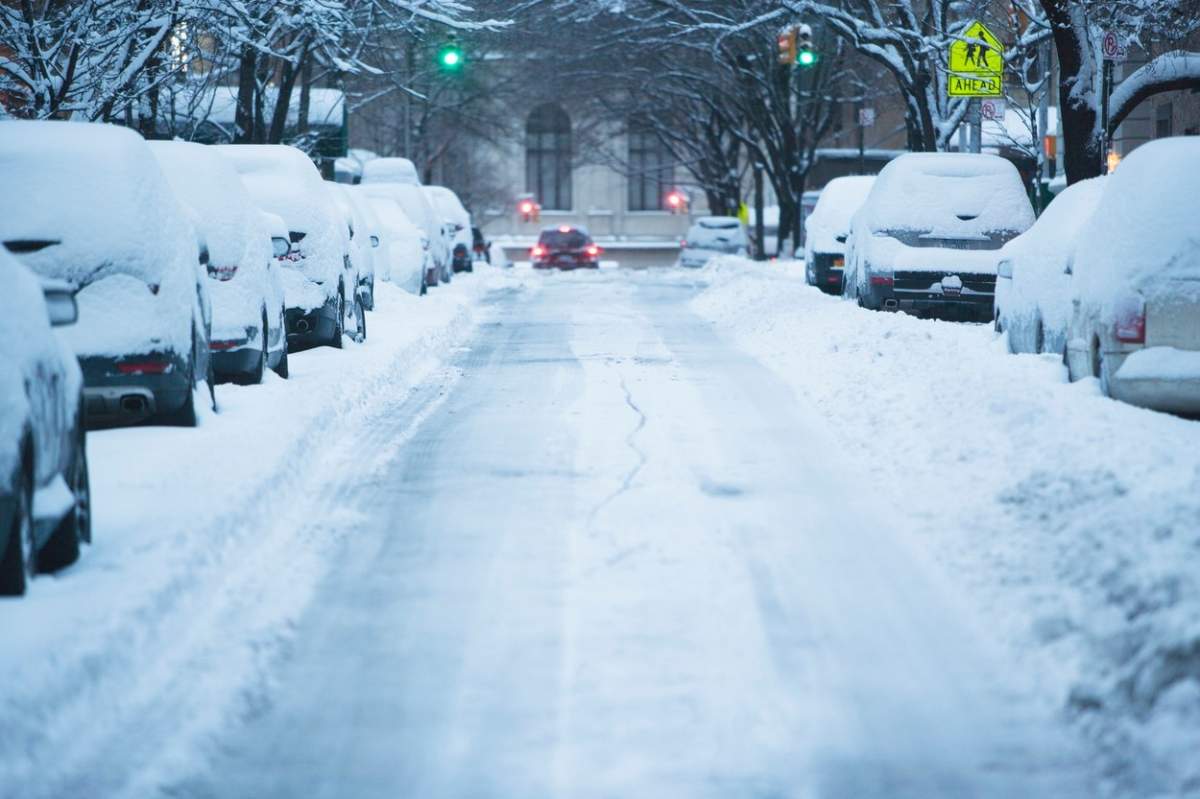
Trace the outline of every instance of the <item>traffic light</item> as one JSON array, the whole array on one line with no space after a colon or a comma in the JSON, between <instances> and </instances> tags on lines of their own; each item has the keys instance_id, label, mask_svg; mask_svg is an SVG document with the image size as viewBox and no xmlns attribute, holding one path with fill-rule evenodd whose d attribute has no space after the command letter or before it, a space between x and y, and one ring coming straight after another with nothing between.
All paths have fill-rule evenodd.
<instances>
[{"instance_id":1,"label":"traffic light","mask_svg":"<svg viewBox=\"0 0 1200 799\"><path fill-rule=\"evenodd\" d=\"M457 71L463 63L464 59L464 55L462 50L456 39L452 38L442 45L438 52L438 63L441 68L446 71Z\"/></svg>"},{"instance_id":2,"label":"traffic light","mask_svg":"<svg viewBox=\"0 0 1200 799\"><path fill-rule=\"evenodd\" d=\"M677 189L670 191L666 197L666 203L670 212L674 214L679 214L687 212L689 203L685 193Z\"/></svg>"},{"instance_id":3,"label":"traffic light","mask_svg":"<svg viewBox=\"0 0 1200 799\"><path fill-rule=\"evenodd\" d=\"M797 28L791 27L780 32L778 36L778 62L780 65L791 66L795 64L797 59Z\"/></svg>"},{"instance_id":4,"label":"traffic light","mask_svg":"<svg viewBox=\"0 0 1200 799\"><path fill-rule=\"evenodd\" d=\"M522 222L527 223L536 222L540 217L541 206L531 197L526 196L519 198L517 206L518 213Z\"/></svg>"},{"instance_id":5,"label":"traffic light","mask_svg":"<svg viewBox=\"0 0 1200 799\"><path fill-rule=\"evenodd\" d=\"M802 24L797 27L796 56L796 62L802 67L811 67L817 62L818 58L813 46L813 36L811 27L806 24Z\"/></svg>"}]
</instances>

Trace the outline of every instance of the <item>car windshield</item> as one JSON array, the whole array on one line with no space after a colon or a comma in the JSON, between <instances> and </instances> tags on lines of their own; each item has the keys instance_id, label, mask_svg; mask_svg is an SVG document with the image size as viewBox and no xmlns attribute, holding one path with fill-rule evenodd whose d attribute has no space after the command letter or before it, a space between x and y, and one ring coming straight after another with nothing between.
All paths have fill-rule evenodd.
<instances>
[{"instance_id":1,"label":"car windshield","mask_svg":"<svg viewBox=\"0 0 1200 799\"><path fill-rule=\"evenodd\" d=\"M541 235L539 242L542 246L552 250L582 249L588 245L588 236L575 228L565 231L560 230L544 231Z\"/></svg>"}]
</instances>

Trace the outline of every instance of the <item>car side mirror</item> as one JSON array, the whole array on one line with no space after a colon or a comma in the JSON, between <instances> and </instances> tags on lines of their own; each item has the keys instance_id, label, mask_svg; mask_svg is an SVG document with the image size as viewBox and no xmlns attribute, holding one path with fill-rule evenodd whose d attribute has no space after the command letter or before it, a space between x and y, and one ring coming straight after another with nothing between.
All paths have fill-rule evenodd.
<instances>
[{"instance_id":1,"label":"car side mirror","mask_svg":"<svg viewBox=\"0 0 1200 799\"><path fill-rule=\"evenodd\" d=\"M1068 275L1073 275L1073 257L1069 258L1064 269L1063 274Z\"/></svg>"},{"instance_id":2,"label":"car side mirror","mask_svg":"<svg viewBox=\"0 0 1200 799\"><path fill-rule=\"evenodd\" d=\"M1011 259L1004 259L999 262L997 269L998 277L1012 279L1013 275L1013 265Z\"/></svg>"},{"instance_id":3,"label":"car side mirror","mask_svg":"<svg viewBox=\"0 0 1200 799\"><path fill-rule=\"evenodd\" d=\"M75 323L78 318L78 306L73 291L63 288L49 288L44 290L44 296L50 322L52 326L67 326Z\"/></svg>"},{"instance_id":4,"label":"car side mirror","mask_svg":"<svg viewBox=\"0 0 1200 799\"><path fill-rule=\"evenodd\" d=\"M843 244L847 241L848 235L846 234L841 234L836 237L837 243Z\"/></svg>"},{"instance_id":5,"label":"car side mirror","mask_svg":"<svg viewBox=\"0 0 1200 799\"><path fill-rule=\"evenodd\" d=\"M370 241L372 248L376 248L380 246L380 241L379 237L375 235L370 235Z\"/></svg>"}]
</instances>

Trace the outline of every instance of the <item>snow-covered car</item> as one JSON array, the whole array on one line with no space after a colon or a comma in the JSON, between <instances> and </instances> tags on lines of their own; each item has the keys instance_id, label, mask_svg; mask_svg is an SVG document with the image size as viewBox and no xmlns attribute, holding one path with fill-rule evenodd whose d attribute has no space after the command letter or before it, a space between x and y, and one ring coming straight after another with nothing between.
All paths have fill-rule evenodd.
<instances>
[{"instance_id":1,"label":"snow-covered car","mask_svg":"<svg viewBox=\"0 0 1200 799\"><path fill-rule=\"evenodd\" d=\"M381 224L383 231L382 242L385 249L381 250L389 260L391 282L414 294L423 294L426 286L425 277L430 256L428 238L408 218L401 207L392 199L382 196L373 196L363 194Z\"/></svg>"},{"instance_id":2,"label":"snow-covered car","mask_svg":"<svg viewBox=\"0 0 1200 799\"><path fill-rule=\"evenodd\" d=\"M425 190L445 224L451 248L451 266L453 272L473 272L473 245L471 217L455 192L443 186L426 186Z\"/></svg>"},{"instance_id":3,"label":"snow-covered car","mask_svg":"<svg viewBox=\"0 0 1200 799\"><path fill-rule=\"evenodd\" d=\"M350 309L352 320L346 331L356 341L361 342L366 340L366 298L370 267L367 263L371 257L371 245L365 224L345 193L343 185L327 180L324 185L332 205L336 209L343 224L343 251L353 278L346 284L353 286L353 299Z\"/></svg>"},{"instance_id":4,"label":"snow-covered car","mask_svg":"<svg viewBox=\"0 0 1200 799\"><path fill-rule=\"evenodd\" d=\"M261 382L268 368L287 376L287 338L284 319L284 297L269 227L229 162L210 147L198 144L174 141L154 141L149 144L178 199L189 212L194 227L203 244L213 308L212 336L209 344L216 379L246 384Z\"/></svg>"},{"instance_id":5,"label":"snow-covered car","mask_svg":"<svg viewBox=\"0 0 1200 799\"><path fill-rule=\"evenodd\" d=\"M699 218L691 225L681 246L679 265L684 267L695 268L703 267L713 258L719 255L728 254L746 256L749 252L750 243L745 228L737 217L708 216Z\"/></svg>"},{"instance_id":6,"label":"snow-covered car","mask_svg":"<svg viewBox=\"0 0 1200 799\"><path fill-rule=\"evenodd\" d=\"M807 282L826 293L841 294L846 240L849 234L851 219L862 206L875 181L874 176L847 176L833 179L824 188L814 209L805 217L804 256Z\"/></svg>"},{"instance_id":7,"label":"snow-covered car","mask_svg":"<svg viewBox=\"0 0 1200 799\"><path fill-rule=\"evenodd\" d=\"M390 278L389 263L384 242L384 233L382 224L371 207L368 198L360 192L354 190L352 186L342 186L343 193L351 205L354 215L356 227L362 240L362 247L366 256L366 263L360 271L360 288L363 298L364 308L369 311L374 310L375 302L375 284L377 279L386 280Z\"/></svg>"},{"instance_id":8,"label":"snow-covered car","mask_svg":"<svg viewBox=\"0 0 1200 799\"><path fill-rule=\"evenodd\" d=\"M1070 264L1073 275L1073 309L1068 329L1067 360L1072 380L1094 375L1107 395L1125 402L1159 410L1184 413L1200 413L1200 238L1197 234L1197 199L1200 195L1200 140L1194 136L1154 140L1134 150L1109 177L1096 209L1082 228Z\"/></svg>"},{"instance_id":9,"label":"snow-covered car","mask_svg":"<svg viewBox=\"0 0 1200 799\"><path fill-rule=\"evenodd\" d=\"M433 287L448 277L450 271L447 259L440 257L439 253L445 253L445 239L442 233L442 226L432 204L420 186L395 183L370 183L365 182L358 187L369 196L390 199L399 205L410 222L418 227L429 243L429 256L426 260L425 286ZM392 159L376 159L381 162ZM367 166L377 162L372 160Z\"/></svg>"},{"instance_id":10,"label":"snow-covered car","mask_svg":"<svg viewBox=\"0 0 1200 799\"><path fill-rule=\"evenodd\" d=\"M602 250L594 241L586 229L580 226L563 225L544 229L540 234L538 241L531 249L531 264L534 269L551 268L565 269L586 268L598 268Z\"/></svg>"},{"instance_id":11,"label":"snow-covered car","mask_svg":"<svg viewBox=\"0 0 1200 799\"><path fill-rule=\"evenodd\" d=\"M1067 273L1067 267L1081 229L1096 208L1105 184L1105 178L1093 178L1069 186L1055 198L1031 228L1005 245L1001 251L995 293L996 329L1005 333L1010 351L1016 353L1063 353L1072 306L1072 276Z\"/></svg>"},{"instance_id":12,"label":"snow-covered car","mask_svg":"<svg viewBox=\"0 0 1200 799\"><path fill-rule=\"evenodd\" d=\"M91 427L151 421L189 426L196 424L194 388L207 379L211 390L211 304L195 231L144 139L127 128L89 123L0 121L0 174L4 174L4 191L0 193L0 239L25 265L44 278L63 280L78 290L79 322L63 332L80 361L84 376L87 422Z\"/></svg>"},{"instance_id":13,"label":"snow-covered car","mask_svg":"<svg viewBox=\"0 0 1200 799\"><path fill-rule=\"evenodd\" d=\"M864 204L853 217L845 255L844 294L867 308L991 323L994 316L994 294L1000 247L1033 225L1034 212L1014 164L995 155L956 153L907 153L888 163L879 174Z\"/></svg>"},{"instance_id":14,"label":"snow-covered car","mask_svg":"<svg viewBox=\"0 0 1200 799\"><path fill-rule=\"evenodd\" d=\"M77 560L81 542L91 541L90 502L81 372L74 353L52 326L73 324L78 313L70 286L59 283L39 284L38 278L0 247L0 595L23 595L29 579L38 571L52 571Z\"/></svg>"},{"instance_id":15,"label":"snow-covered car","mask_svg":"<svg viewBox=\"0 0 1200 799\"><path fill-rule=\"evenodd\" d=\"M428 287L436 286L440 282L449 282L452 277L451 250L444 229L444 224L432 201L423 188L416 169L410 160L403 158L376 158L364 164L361 184L371 194L390 196L399 203L410 220L425 232L430 242L430 261L431 273L426 280Z\"/></svg>"},{"instance_id":16,"label":"snow-covered car","mask_svg":"<svg viewBox=\"0 0 1200 799\"><path fill-rule=\"evenodd\" d=\"M292 247L286 268L279 273L285 296L285 321L291 352L306 347L325 345L341 349L346 328L353 325L357 277L349 260L346 227L340 212L332 203L320 174L311 160L300 150L286 145L216 145L215 149L230 160L250 194L260 208L284 218Z\"/></svg>"}]
</instances>

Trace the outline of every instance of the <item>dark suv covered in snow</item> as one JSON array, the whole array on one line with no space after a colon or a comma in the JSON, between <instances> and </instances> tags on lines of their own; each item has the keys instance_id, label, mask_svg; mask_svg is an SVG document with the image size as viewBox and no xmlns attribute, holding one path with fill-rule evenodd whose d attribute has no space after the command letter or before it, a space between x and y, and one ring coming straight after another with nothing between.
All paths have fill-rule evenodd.
<instances>
[{"instance_id":1,"label":"dark suv covered in snow","mask_svg":"<svg viewBox=\"0 0 1200 799\"><path fill-rule=\"evenodd\" d=\"M542 230L537 243L531 250L531 260L533 268L556 268L563 269L586 268L598 268L601 250L583 227L564 226Z\"/></svg>"}]
</instances>

